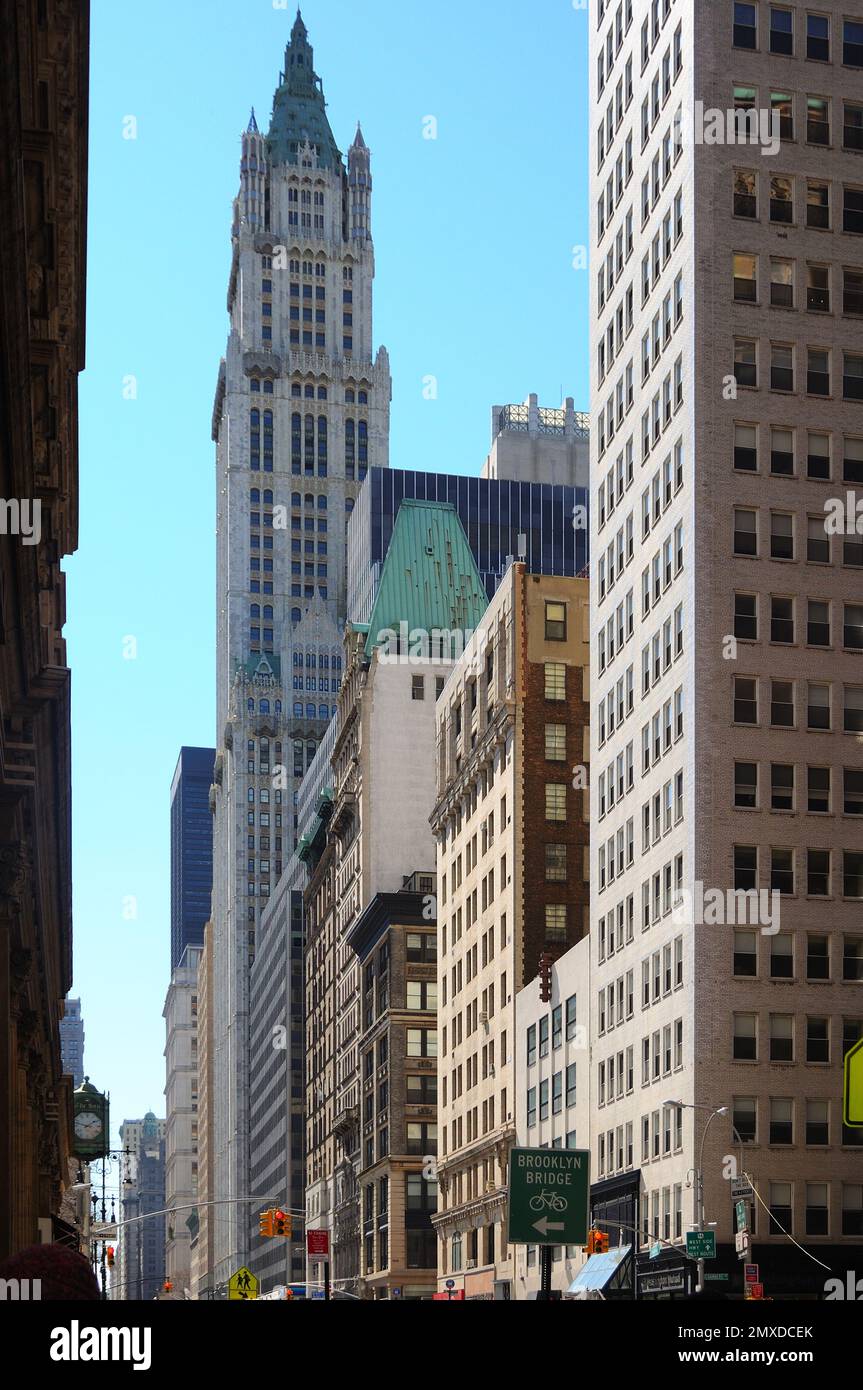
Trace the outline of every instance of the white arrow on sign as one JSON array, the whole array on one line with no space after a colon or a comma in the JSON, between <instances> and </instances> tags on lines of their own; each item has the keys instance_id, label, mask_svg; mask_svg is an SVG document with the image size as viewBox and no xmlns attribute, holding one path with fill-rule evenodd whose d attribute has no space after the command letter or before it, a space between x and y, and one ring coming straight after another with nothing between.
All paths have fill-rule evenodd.
<instances>
[{"instance_id":1,"label":"white arrow on sign","mask_svg":"<svg viewBox=\"0 0 863 1390\"><path fill-rule=\"evenodd\" d=\"M565 1223L561 1222L550 1222L546 1216L537 1222L533 1224L533 1228L537 1230L544 1235L551 1231L565 1231Z\"/></svg>"}]
</instances>

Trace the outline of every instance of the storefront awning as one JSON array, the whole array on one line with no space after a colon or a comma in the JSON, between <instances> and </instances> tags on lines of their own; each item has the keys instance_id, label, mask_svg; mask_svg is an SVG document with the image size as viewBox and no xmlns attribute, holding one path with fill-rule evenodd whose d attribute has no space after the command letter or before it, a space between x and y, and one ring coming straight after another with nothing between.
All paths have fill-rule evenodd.
<instances>
[{"instance_id":1,"label":"storefront awning","mask_svg":"<svg viewBox=\"0 0 863 1390\"><path fill-rule=\"evenodd\" d=\"M590 1256L569 1288L568 1293L573 1294L583 1291L598 1291L606 1287L620 1268L624 1260L632 1249L632 1245L624 1245L611 1250L603 1254L597 1254Z\"/></svg>"}]
</instances>

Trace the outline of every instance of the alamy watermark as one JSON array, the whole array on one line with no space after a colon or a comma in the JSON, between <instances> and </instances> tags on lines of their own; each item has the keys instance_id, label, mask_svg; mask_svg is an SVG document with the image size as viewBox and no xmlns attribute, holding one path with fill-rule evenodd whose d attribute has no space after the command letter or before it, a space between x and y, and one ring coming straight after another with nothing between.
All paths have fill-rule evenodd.
<instances>
[{"instance_id":1,"label":"alamy watermark","mask_svg":"<svg viewBox=\"0 0 863 1390\"><path fill-rule=\"evenodd\" d=\"M20 535L23 545L28 546L39 545L41 538L41 499L0 499L0 535Z\"/></svg>"},{"instance_id":2,"label":"alamy watermark","mask_svg":"<svg viewBox=\"0 0 863 1390\"><path fill-rule=\"evenodd\" d=\"M678 889L672 905L672 918L676 925L759 926L762 935L775 935L780 931L781 893L774 889L736 889L708 888L700 881L695 881L691 886Z\"/></svg>"},{"instance_id":3,"label":"alamy watermark","mask_svg":"<svg viewBox=\"0 0 863 1390\"><path fill-rule=\"evenodd\" d=\"M454 664L462 658L469 645L476 639L478 664L490 635L482 629L432 629L410 628L406 620L401 620L398 629L390 628L381 629L377 634L377 653L379 662L383 664L422 665L431 662Z\"/></svg>"}]
</instances>

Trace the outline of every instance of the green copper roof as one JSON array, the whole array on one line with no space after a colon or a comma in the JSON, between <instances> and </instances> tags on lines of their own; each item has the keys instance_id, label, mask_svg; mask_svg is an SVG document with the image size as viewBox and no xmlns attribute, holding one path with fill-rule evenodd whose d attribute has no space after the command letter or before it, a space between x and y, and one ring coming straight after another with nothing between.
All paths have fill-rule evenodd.
<instances>
[{"instance_id":1,"label":"green copper roof","mask_svg":"<svg viewBox=\"0 0 863 1390\"><path fill-rule=\"evenodd\" d=\"M478 627L488 604L487 595L457 510L450 504L404 499L398 510L371 617L365 650L367 656L386 639L381 635L388 630L400 634L402 624L406 624L408 634L419 629L426 633L441 631L471 632Z\"/></svg>"},{"instance_id":2,"label":"green copper roof","mask_svg":"<svg viewBox=\"0 0 863 1390\"><path fill-rule=\"evenodd\" d=\"M321 81L314 71L313 49L308 40L307 30L298 11L285 56L285 68L281 84L275 94L267 144L270 161L273 165L298 164L298 145L307 141L316 146L319 165L329 169L341 167L342 157L332 133L327 116Z\"/></svg>"}]
</instances>

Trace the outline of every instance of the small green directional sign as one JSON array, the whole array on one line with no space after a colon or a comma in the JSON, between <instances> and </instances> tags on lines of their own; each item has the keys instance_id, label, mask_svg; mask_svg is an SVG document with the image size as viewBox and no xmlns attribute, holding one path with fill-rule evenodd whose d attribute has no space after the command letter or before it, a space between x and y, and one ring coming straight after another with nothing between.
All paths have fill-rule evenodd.
<instances>
[{"instance_id":1,"label":"small green directional sign","mask_svg":"<svg viewBox=\"0 0 863 1390\"><path fill-rule=\"evenodd\" d=\"M688 1231L686 1237L687 1255L693 1259L716 1259L716 1238L715 1231L710 1231Z\"/></svg>"},{"instance_id":2,"label":"small green directional sign","mask_svg":"<svg viewBox=\"0 0 863 1390\"><path fill-rule=\"evenodd\" d=\"M552 1150L516 1148L511 1151L509 1173L509 1243L534 1245L586 1244L589 1226L590 1151L569 1149Z\"/></svg>"},{"instance_id":3,"label":"small green directional sign","mask_svg":"<svg viewBox=\"0 0 863 1390\"><path fill-rule=\"evenodd\" d=\"M844 1067L844 1085L843 1122L848 1127L863 1127L863 1037L861 1037L845 1056Z\"/></svg>"}]
</instances>

